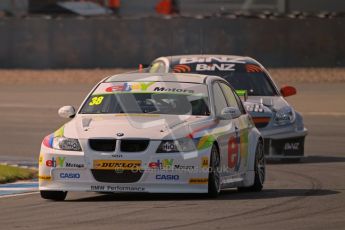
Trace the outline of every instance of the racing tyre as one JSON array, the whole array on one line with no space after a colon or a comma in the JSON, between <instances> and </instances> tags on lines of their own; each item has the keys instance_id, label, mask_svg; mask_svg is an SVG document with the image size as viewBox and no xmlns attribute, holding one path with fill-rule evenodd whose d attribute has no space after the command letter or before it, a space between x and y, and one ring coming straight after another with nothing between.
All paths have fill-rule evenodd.
<instances>
[{"instance_id":1,"label":"racing tyre","mask_svg":"<svg viewBox=\"0 0 345 230\"><path fill-rule=\"evenodd\" d=\"M64 201L67 195L67 192L61 191L40 191L41 196L43 199L47 199L57 201Z\"/></svg>"},{"instance_id":2,"label":"racing tyre","mask_svg":"<svg viewBox=\"0 0 345 230\"><path fill-rule=\"evenodd\" d=\"M265 167L265 163L266 165L265 159L263 145L264 144L260 141L258 144L256 149L255 160L254 168L255 172L254 184L252 186L248 187L239 187L238 190L241 191L258 192L262 190L265 179L265 172L266 174Z\"/></svg>"},{"instance_id":3,"label":"racing tyre","mask_svg":"<svg viewBox=\"0 0 345 230\"><path fill-rule=\"evenodd\" d=\"M216 146L214 144L211 150L210 165L208 184L208 196L212 198L216 198L220 193L221 188L220 181L220 174L219 170L220 164L220 159L218 150Z\"/></svg>"}]
</instances>

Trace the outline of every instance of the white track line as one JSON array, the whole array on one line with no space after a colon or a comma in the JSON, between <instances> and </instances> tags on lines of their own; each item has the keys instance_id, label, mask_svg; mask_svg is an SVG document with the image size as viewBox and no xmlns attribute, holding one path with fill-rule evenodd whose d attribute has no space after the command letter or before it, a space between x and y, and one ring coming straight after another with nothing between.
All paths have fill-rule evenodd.
<instances>
[{"instance_id":1,"label":"white track line","mask_svg":"<svg viewBox=\"0 0 345 230\"><path fill-rule=\"evenodd\" d=\"M38 192L34 192L22 193L16 194L4 195L0 196L0 199L5 198L14 197L18 196L22 196L29 195L37 194L40 192L36 191Z\"/></svg>"},{"instance_id":2,"label":"white track line","mask_svg":"<svg viewBox=\"0 0 345 230\"><path fill-rule=\"evenodd\" d=\"M4 188L0 188L0 191L37 191L38 189L38 187L23 188L17 187L2 187Z\"/></svg>"},{"instance_id":3,"label":"white track line","mask_svg":"<svg viewBox=\"0 0 345 230\"><path fill-rule=\"evenodd\" d=\"M301 114L303 115L312 116L345 116L345 112L302 112Z\"/></svg>"},{"instance_id":4,"label":"white track line","mask_svg":"<svg viewBox=\"0 0 345 230\"><path fill-rule=\"evenodd\" d=\"M24 184L38 184L38 181L26 180L28 181L19 181L11 183L1 184L3 185L9 185ZM1 185L0 186L1 188Z\"/></svg>"}]
</instances>

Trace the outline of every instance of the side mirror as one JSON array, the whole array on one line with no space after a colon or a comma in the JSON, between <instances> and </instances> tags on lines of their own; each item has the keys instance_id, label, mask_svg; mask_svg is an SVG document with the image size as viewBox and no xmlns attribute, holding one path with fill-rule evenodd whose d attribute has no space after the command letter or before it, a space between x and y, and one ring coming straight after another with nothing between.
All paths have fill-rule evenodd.
<instances>
[{"instance_id":1,"label":"side mirror","mask_svg":"<svg viewBox=\"0 0 345 230\"><path fill-rule=\"evenodd\" d=\"M59 116L63 118L73 118L75 116L76 112L73 106L64 106L62 107L58 110L58 112Z\"/></svg>"},{"instance_id":2,"label":"side mirror","mask_svg":"<svg viewBox=\"0 0 345 230\"><path fill-rule=\"evenodd\" d=\"M227 108L223 108L219 117L221 118L219 119L227 120L234 119L240 117L242 114L238 108L232 107L225 107Z\"/></svg>"},{"instance_id":3,"label":"side mirror","mask_svg":"<svg viewBox=\"0 0 345 230\"><path fill-rule=\"evenodd\" d=\"M285 97L291 96L296 94L297 92L296 88L295 88L291 86L283 86L280 90L280 91L284 98Z\"/></svg>"}]
</instances>

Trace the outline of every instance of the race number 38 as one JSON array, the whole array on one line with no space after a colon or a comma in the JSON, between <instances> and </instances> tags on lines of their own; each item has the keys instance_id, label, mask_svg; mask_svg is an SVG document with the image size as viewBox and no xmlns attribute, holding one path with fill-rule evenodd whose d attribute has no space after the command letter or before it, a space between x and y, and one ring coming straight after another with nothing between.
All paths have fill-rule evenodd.
<instances>
[{"instance_id":1,"label":"race number 38","mask_svg":"<svg viewBox=\"0 0 345 230\"><path fill-rule=\"evenodd\" d=\"M102 96L97 96L99 97L95 96L97 97L93 97L90 102L89 105L89 106L100 105L102 102L104 97Z\"/></svg>"}]
</instances>

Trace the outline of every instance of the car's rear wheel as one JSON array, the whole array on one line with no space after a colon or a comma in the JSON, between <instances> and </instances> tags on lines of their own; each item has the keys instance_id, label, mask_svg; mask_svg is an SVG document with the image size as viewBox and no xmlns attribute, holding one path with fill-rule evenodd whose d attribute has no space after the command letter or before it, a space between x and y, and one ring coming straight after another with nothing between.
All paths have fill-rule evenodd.
<instances>
[{"instance_id":1,"label":"car's rear wheel","mask_svg":"<svg viewBox=\"0 0 345 230\"><path fill-rule=\"evenodd\" d=\"M67 196L67 192L63 191L40 191L41 196L43 199L47 199L57 201L61 201L65 200L66 196Z\"/></svg>"},{"instance_id":2,"label":"car's rear wheel","mask_svg":"<svg viewBox=\"0 0 345 230\"><path fill-rule=\"evenodd\" d=\"M257 146L255 157L254 170L255 172L254 183L252 186L248 187L238 187L238 190L241 191L247 191L258 192L262 190L265 179L266 170L265 169L266 164L265 160L263 144L260 140Z\"/></svg>"},{"instance_id":3,"label":"car's rear wheel","mask_svg":"<svg viewBox=\"0 0 345 230\"><path fill-rule=\"evenodd\" d=\"M220 171L219 173L220 161L219 152L217 146L213 145L211 150L210 165L209 175L208 184L208 196L214 198L216 198L220 193L221 188L220 179Z\"/></svg>"}]
</instances>

